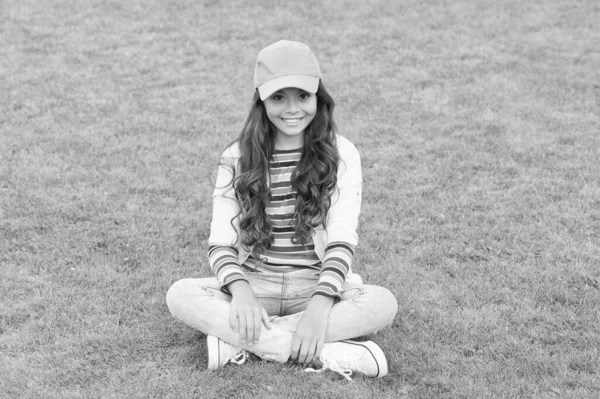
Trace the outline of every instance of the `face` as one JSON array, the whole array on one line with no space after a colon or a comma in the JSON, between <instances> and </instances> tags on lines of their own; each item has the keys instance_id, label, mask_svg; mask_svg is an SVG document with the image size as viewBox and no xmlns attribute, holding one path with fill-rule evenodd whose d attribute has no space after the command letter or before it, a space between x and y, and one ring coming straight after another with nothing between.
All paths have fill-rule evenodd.
<instances>
[{"instance_id":1,"label":"face","mask_svg":"<svg viewBox=\"0 0 600 399\"><path fill-rule=\"evenodd\" d=\"M276 128L275 149L296 149L302 147L304 138L304 132L306 128L314 118L317 108L317 99L315 94L307 92L297 88L285 88L276 92L263 101L266 109L267 116Z\"/></svg>"}]
</instances>

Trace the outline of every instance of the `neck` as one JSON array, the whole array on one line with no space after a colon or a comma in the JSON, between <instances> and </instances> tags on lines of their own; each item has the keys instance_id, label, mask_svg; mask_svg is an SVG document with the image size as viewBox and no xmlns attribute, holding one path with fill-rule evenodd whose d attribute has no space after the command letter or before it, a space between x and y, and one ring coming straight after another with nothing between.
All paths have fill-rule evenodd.
<instances>
[{"instance_id":1,"label":"neck","mask_svg":"<svg viewBox=\"0 0 600 399\"><path fill-rule=\"evenodd\" d=\"M292 150L302 148L304 143L304 135L302 134L297 135L293 136L285 136L281 134L276 134L275 138L274 147L277 150Z\"/></svg>"}]
</instances>

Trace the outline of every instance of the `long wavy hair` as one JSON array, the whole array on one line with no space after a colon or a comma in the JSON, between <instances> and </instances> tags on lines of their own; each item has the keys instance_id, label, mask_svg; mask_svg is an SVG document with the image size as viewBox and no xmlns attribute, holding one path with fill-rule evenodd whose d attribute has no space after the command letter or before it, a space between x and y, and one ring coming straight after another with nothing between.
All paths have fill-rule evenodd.
<instances>
[{"instance_id":1,"label":"long wavy hair","mask_svg":"<svg viewBox=\"0 0 600 399\"><path fill-rule=\"evenodd\" d=\"M316 94L317 100L317 108L315 116L304 132L304 141L301 158L291 177L291 185L297 192L295 211L296 215L292 242L305 244L313 234L314 227L325 223L333 192L336 188L339 155L336 144L336 126L333 116L335 102L320 81ZM273 154L276 129L267 117L266 110L257 90L255 93L250 111L239 136L232 142L238 144L240 149L240 158L237 168L232 168L235 197L241 209L235 218L239 218L241 237L238 237L246 249L253 247L253 255L259 254L272 245L272 224L265 210L271 199L268 182L269 164Z\"/></svg>"}]
</instances>

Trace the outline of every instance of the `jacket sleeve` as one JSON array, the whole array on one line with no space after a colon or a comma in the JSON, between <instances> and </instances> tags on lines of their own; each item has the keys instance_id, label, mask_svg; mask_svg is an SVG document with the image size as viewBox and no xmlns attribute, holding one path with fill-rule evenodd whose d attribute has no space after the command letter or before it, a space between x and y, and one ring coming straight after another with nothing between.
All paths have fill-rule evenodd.
<instances>
[{"instance_id":1,"label":"jacket sleeve","mask_svg":"<svg viewBox=\"0 0 600 399\"><path fill-rule=\"evenodd\" d=\"M236 248L229 246L210 246L209 249L208 254L210 266L218 280L220 288L227 290L226 286L234 281L243 280L247 280L240 265L238 258L238 253Z\"/></svg>"},{"instance_id":2,"label":"jacket sleeve","mask_svg":"<svg viewBox=\"0 0 600 399\"><path fill-rule=\"evenodd\" d=\"M362 176L360 155L352 143L342 137L338 137L339 142L340 164L338 168L338 176L337 188L332 197L332 202L329 210L326 224L327 240L319 282L314 294L318 294L337 298L341 298L341 293L346 276L351 267L354 250L358 243L358 236L357 232L362 196Z\"/></svg>"},{"instance_id":3,"label":"jacket sleeve","mask_svg":"<svg viewBox=\"0 0 600 399\"><path fill-rule=\"evenodd\" d=\"M341 299L341 294L346 276L350 268L354 252L354 248L350 244L341 242L331 244L326 248L318 284L313 295L322 295L334 298L336 301Z\"/></svg>"},{"instance_id":4,"label":"jacket sleeve","mask_svg":"<svg viewBox=\"0 0 600 399\"><path fill-rule=\"evenodd\" d=\"M217 277L221 288L234 281L246 279L238 257L238 222L237 217L239 210L239 206L236 200L233 185L233 178L239 157L236 143L225 150L220 159L213 197L213 203L212 220L210 225L209 248L208 258L211 269Z\"/></svg>"}]
</instances>

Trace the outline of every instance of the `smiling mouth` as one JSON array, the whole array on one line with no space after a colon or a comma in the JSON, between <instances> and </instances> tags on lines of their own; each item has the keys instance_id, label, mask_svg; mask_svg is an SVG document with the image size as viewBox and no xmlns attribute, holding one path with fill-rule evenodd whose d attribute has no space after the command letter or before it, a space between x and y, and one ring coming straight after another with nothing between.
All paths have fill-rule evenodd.
<instances>
[{"instance_id":1,"label":"smiling mouth","mask_svg":"<svg viewBox=\"0 0 600 399\"><path fill-rule=\"evenodd\" d=\"M303 117L301 118L287 118L289 119L279 118L283 121L289 126L294 126L298 125L303 118Z\"/></svg>"}]
</instances>

